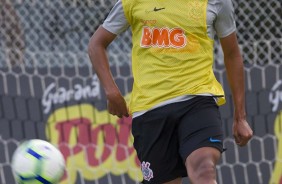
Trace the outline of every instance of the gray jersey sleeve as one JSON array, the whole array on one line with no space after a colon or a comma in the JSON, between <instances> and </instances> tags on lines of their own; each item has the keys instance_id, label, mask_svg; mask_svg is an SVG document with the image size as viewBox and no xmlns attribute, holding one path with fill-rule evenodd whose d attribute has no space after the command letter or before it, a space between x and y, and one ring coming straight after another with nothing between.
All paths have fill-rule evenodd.
<instances>
[{"instance_id":1,"label":"gray jersey sleeve","mask_svg":"<svg viewBox=\"0 0 282 184\"><path fill-rule=\"evenodd\" d=\"M219 38L222 38L227 36L236 31L236 25L235 21L234 8L232 3L231 0L221 0L222 5L220 8L215 21L214 25L216 33Z\"/></svg>"},{"instance_id":2,"label":"gray jersey sleeve","mask_svg":"<svg viewBox=\"0 0 282 184\"><path fill-rule=\"evenodd\" d=\"M118 0L118 1L114 6L107 17L102 25L105 29L112 33L117 35L123 32L129 27L129 23L128 23L126 18L125 17L123 9L121 0Z\"/></svg>"}]
</instances>

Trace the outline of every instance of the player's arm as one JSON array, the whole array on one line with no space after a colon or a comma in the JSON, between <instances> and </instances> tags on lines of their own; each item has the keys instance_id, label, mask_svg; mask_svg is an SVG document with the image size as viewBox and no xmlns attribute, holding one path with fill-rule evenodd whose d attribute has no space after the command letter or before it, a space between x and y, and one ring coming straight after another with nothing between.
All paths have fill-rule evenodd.
<instances>
[{"instance_id":1,"label":"player's arm","mask_svg":"<svg viewBox=\"0 0 282 184\"><path fill-rule=\"evenodd\" d=\"M220 40L224 55L224 60L227 73L228 82L231 89L233 99L234 107L234 113L233 134L236 142L239 146L243 146L247 144L251 137L252 137L253 133L246 119L245 102L245 90L243 61L238 44L237 39L236 33L234 32L228 36L220 39Z\"/></svg>"},{"instance_id":2,"label":"player's arm","mask_svg":"<svg viewBox=\"0 0 282 184\"><path fill-rule=\"evenodd\" d=\"M118 34L125 31L129 26L125 17L122 6L121 1L118 1L113 8L109 14L103 25L98 28L91 38L89 42L88 48L88 52L91 62L96 73L104 89L108 103L108 110L110 114L116 115L119 117L128 116L128 111L126 103L124 99L113 78L112 74L110 70L106 49L111 42L115 39Z\"/></svg>"},{"instance_id":3,"label":"player's arm","mask_svg":"<svg viewBox=\"0 0 282 184\"><path fill-rule=\"evenodd\" d=\"M93 67L104 89L108 103L108 110L110 114L117 115L118 117L127 116L128 116L128 112L126 103L117 86L114 80L110 70L106 49L111 42L115 39L116 35L110 32L103 28L101 25L93 35L90 40L88 48L88 53Z\"/></svg>"},{"instance_id":4,"label":"player's arm","mask_svg":"<svg viewBox=\"0 0 282 184\"><path fill-rule=\"evenodd\" d=\"M245 99L245 90L243 61L238 44L236 33L236 26L235 21L234 8L231 0L220 0L221 4L219 11L216 18L215 24L215 28L218 36L219 36L224 55L224 60L227 73L228 82L231 89L233 99L234 107L234 111L233 134L236 142L239 146L243 146L247 144L253 133L246 120Z\"/></svg>"}]
</instances>

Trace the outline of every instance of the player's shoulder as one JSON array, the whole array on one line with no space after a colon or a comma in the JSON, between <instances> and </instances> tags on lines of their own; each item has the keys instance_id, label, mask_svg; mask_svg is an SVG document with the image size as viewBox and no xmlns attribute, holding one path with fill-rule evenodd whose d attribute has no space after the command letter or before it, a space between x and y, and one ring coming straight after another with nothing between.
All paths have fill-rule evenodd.
<instances>
[{"instance_id":1,"label":"player's shoulder","mask_svg":"<svg viewBox=\"0 0 282 184\"><path fill-rule=\"evenodd\" d=\"M232 0L208 0L208 4L209 8L210 9L217 14L221 12L226 12L224 13L231 11L233 11L233 7Z\"/></svg>"},{"instance_id":2,"label":"player's shoulder","mask_svg":"<svg viewBox=\"0 0 282 184\"><path fill-rule=\"evenodd\" d=\"M220 9L225 7L228 6L226 7L232 6L232 0L208 0L209 7L210 6L212 6Z\"/></svg>"}]
</instances>

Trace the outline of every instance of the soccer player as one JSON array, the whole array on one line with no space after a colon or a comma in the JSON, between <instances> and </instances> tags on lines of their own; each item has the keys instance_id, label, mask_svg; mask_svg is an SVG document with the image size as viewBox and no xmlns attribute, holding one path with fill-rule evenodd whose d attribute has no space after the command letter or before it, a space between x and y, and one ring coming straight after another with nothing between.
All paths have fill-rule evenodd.
<instances>
[{"instance_id":1,"label":"soccer player","mask_svg":"<svg viewBox=\"0 0 282 184\"><path fill-rule=\"evenodd\" d=\"M223 150L223 136L222 123L218 107L225 103L224 92L221 85L217 81L213 72L213 46L215 34L219 37L223 51L228 80L232 93L234 105L234 113L233 132L236 143L240 146L246 145L253 133L246 120L244 88L244 74L242 58L238 47L234 17L234 12L231 0L156 0L152 1L146 0L119 0L113 8L107 18L90 39L89 50L90 59L105 91L108 102L108 112L119 117L132 115L132 133L134 137L134 146L141 164L144 184L180 184L183 177L188 176L192 184L216 184L216 165ZM115 82L110 71L106 50L107 46L115 39L117 35L125 31L130 26L132 33L132 68L134 80L130 103L128 107Z\"/></svg>"}]
</instances>

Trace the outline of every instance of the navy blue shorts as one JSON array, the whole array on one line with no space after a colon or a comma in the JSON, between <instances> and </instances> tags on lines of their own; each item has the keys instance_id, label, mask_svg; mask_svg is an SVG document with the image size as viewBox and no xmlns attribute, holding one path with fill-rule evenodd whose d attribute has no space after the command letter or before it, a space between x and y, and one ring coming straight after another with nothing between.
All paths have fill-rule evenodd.
<instances>
[{"instance_id":1,"label":"navy blue shorts","mask_svg":"<svg viewBox=\"0 0 282 184\"><path fill-rule=\"evenodd\" d=\"M218 107L213 97L202 96L198 96L186 101L169 104L149 111L144 114L133 119L132 124L132 133L134 137L134 146L137 152L138 157L141 163L141 168L143 175L143 184L161 184L178 178L187 176L185 165L186 158L195 150L202 147L214 147L223 153L223 138L222 121Z\"/></svg>"}]
</instances>

